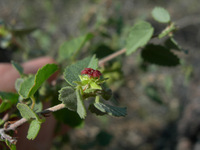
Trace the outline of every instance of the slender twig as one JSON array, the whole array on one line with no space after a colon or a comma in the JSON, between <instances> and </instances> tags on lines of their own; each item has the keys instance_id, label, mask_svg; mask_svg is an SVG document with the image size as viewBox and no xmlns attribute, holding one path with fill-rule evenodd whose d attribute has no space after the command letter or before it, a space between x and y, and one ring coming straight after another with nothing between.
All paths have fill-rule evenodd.
<instances>
[{"instance_id":1,"label":"slender twig","mask_svg":"<svg viewBox=\"0 0 200 150\"><path fill-rule=\"evenodd\" d=\"M105 57L99 61L99 66L101 67L102 66L107 62L115 58L120 55L124 54L126 51L125 47L124 49L122 49L116 52Z\"/></svg>"}]
</instances>

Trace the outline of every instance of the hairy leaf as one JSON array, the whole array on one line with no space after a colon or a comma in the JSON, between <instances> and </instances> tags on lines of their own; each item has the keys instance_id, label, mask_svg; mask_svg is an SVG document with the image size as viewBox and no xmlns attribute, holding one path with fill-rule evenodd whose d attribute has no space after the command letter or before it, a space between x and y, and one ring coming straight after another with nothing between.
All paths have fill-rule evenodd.
<instances>
[{"instance_id":1,"label":"hairy leaf","mask_svg":"<svg viewBox=\"0 0 200 150\"><path fill-rule=\"evenodd\" d=\"M151 45L147 45L142 51L142 54L141 55L144 60L151 63L163 66L175 66L180 64L179 59L179 58L168 49L164 47L163 46L150 44Z\"/></svg>"},{"instance_id":2,"label":"hairy leaf","mask_svg":"<svg viewBox=\"0 0 200 150\"><path fill-rule=\"evenodd\" d=\"M112 106L107 104L99 103L94 103L94 106L103 113L105 113L112 116L118 117L122 116L126 116L127 112L126 113L126 108L124 107L120 107Z\"/></svg>"},{"instance_id":3,"label":"hairy leaf","mask_svg":"<svg viewBox=\"0 0 200 150\"><path fill-rule=\"evenodd\" d=\"M36 119L38 122L40 120L37 114L30 108L25 104L19 103L17 105L18 110L19 110L22 117L28 120L32 119Z\"/></svg>"},{"instance_id":4,"label":"hairy leaf","mask_svg":"<svg viewBox=\"0 0 200 150\"><path fill-rule=\"evenodd\" d=\"M0 93L0 98L2 101L0 105L0 113L1 113L5 111L10 108L18 102L18 99L19 95L15 93L1 92Z\"/></svg>"},{"instance_id":5,"label":"hairy leaf","mask_svg":"<svg viewBox=\"0 0 200 150\"><path fill-rule=\"evenodd\" d=\"M21 84L19 92L24 98L28 98L35 94L36 90L37 91L44 81L48 79L51 75L56 72L58 68L56 64L48 64L46 65L37 71L37 74L35 76L31 76L24 80L23 84L22 82Z\"/></svg>"},{"instance_id":6,"label":"hairy leaf","mask_svg":"<svg viewBox=\"0 0 200 150\"><path fill-rule=\"evenodd\" d=\"M91 57L93 58L89 57L88 57L75 63L75 64L70 65L67 67L66 68L64 73L64 77L67 82L71 85L74 86L77 84L75 83L73 82L75 81L80 81L79 74L80 76L81 72L84 68L88 68L89 67L95 69L97 69L98 65L98 58L97 60L95 56Z\"/></svg>"},{"instance_id":7,"label":"hairy leaf","mask_svg":"<svg viewBox=\"0 0 200 150\"><path fill-rule=\"evenodd\" d=\"M148 22L142 21L137 23L136 23L131 30L128 37L126 41L126 54L129 55L134 52L139 48L145 46L147 43L151 38L153 34L154 29L153 28Z\"/></svg>"},{"instance_id":8,"label":"hairy leaf","mask_svg":"<svg viewBox=\"0 0 200 150\"><path fill-rule=\"evenodd\" d=\"M37 121L39 120L34 120L32 121L31 121L28 131L27 139L32 140L34 140L38 134L41 126L41 122Z\"/></svg>"},{"instance_id":9,"label":"hairy leaf","mask_svg":"<svg viewBox=\"0 0 200 150\"><path fill-rule=\"evenodd\" d=\"M86 116L87 115L86 110L84 105L82 96L80 92L80 89L76 89L77 103L77 113L79 114L80 118L84 119Z\"/></svg>"},{"instance_id":10,"label":"hairy leaf","mask_svg":"<svg viewBox=\"0 0 200 150\"><path fill-rule=\"evenodd\" d=\"M155 7L152 12L152 15L155 20L161 23L168 23L170 20L170 16L167 10L161 7Z\"/></svg>"},{"instance_id":11,"label":"hairy leaf","mask_svg":"<svg viewBox=\"0 0 200 150\"><path fill-rule=\"evenodd\" d=\"M65 87L63 87L59 92L59 100L62 101L63 104L65 104L66 108L71 109L69 110L76 111L77 109L77 98L75 90L71 87L69 86Z\"/></svg>"},{"instance_id":12,"label":"hairy leaf","mask_svg":"<svg viewBox=\"0 0 200 150\"><path fill-rule=\"evenodd\" d=\"M84 46L86 42L90 40L93 36L92 34L87 34L82 36L81 36L77 38L75 38L69 41L63 43L61 46L59 50L59 60L62 61L65 59L67 59L74 56L76 54L77 54L80 49Z\"/></svg>"}]
</instances>

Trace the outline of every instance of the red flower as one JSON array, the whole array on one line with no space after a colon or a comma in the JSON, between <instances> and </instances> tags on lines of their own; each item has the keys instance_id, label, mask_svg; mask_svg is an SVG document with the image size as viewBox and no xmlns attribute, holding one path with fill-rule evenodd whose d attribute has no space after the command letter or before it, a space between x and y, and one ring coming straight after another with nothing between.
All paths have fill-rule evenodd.
<instances>
[{"instance_id":1,"label":"red flower","mask_svg":"<svg viewBox=\"0 0 200 150\"><path fill-rule=\"evenodd\" d=\"M85 74L89 76L89 77L93 77L94 78L98 77L98 78L102 75L100 71L92 69L93 68L85 68L85 69L81 71L81 75Z\"/></svg>"}]
</instances>

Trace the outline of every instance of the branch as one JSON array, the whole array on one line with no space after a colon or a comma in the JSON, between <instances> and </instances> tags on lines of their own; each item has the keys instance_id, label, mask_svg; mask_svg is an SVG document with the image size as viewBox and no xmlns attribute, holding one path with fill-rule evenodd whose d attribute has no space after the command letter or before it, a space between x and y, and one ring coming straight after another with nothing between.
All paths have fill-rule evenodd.
<instances>
[{"instance_id":1,"label":"branch","mask_svg":"<svg viewBox=\"0 0 200 150\"><path fill-rule=\"evenodd\" d=\"M122 49L118 51L103 58L99 61L99 66L101 67L107 62L111 60L120 55L124 54L126 51L125 47L124 49Z\"/></svg>"},{"instance_id":2,"label":"branch","mask_svg":"<svg viewBox=\"0 0 200 150\"><path fill-rule=\"evenodd\" d=\"M9 141L10 143L14 144L18 141L16 139L12 137L5 133L12 130L13 130L13 131L17 129L20 126L28 121L29 120L24 119L26 118L21 118L21 119L10 125L6 128L5 127L1 129L0 130L0 137L2 140L6 140L5 139ZM53 112L60 110L66 107L65 106L64 104L58 104L58 105L48 108L36 114L41 115L45 117L45 115L50 113Z\"/></svg>"},{"instance_id":3,"label":"branch","mask_svg":"<svg viewBox=\"0 0 200 150\"><path fill-rule=\"evenodd\" d=\"M12 130L13 131L14 131L20 126L27 122L28 120L24 118L21 118L21 119L12 124L8 125L8 127L3 127L5 128L0 129L0 138L3 140L8 140L10 143L15 144L16 144L17 140L9 135L5 133ZM99 66L102 66L107 62L119 56L120 55L124 54L126 51L125 47L124 49L122 49L104 58L99 61ZM65 106L64 104L58 104L58 105L48 108L36 114L46 117L46 114L50 114L49 113L57 111L62 109L66 107Z\"/></svg>"}]
</instances>

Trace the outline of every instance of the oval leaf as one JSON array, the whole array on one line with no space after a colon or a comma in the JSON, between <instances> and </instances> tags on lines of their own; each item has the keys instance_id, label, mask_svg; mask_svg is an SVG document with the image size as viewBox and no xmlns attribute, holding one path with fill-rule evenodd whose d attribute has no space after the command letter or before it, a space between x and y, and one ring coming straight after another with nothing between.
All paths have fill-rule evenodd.
<instances>
[{"instance_id":1,"label":"oval leaf","mask_svg":"<svg viewBox=\"0 0 200 150\"><path fill-rule=\"evenodd\" d=\"M170 16L167 10L161 7L155 7L152 12L152 15L155 20L161 23L166 23L170 22Z\"/></svg>"},{"instance_id":2,"label":"oval leaf","mask_svg":"<svg viewBox=\"0 0 200 150\"><path fill-rule=\"evenodd\" d=\"M32 121L31 121L28 131L27 139L32 140L34 140L38 134L41 126L41 122L36 121L38 120L34 120Z\"/></svg>"},{"instance_id":3,"label":"oval leaf","mask_svg":"<svg viewBox=\"0 0 200 150\"><path fill-rule=\"evenodd\" d=\"M150 44L151 45L147 45L142 51L142 54L141 55L144 60L151 63L164 66L175 66L180 64L179 59L179 58L168 49L164 47L163 46Z\"/></svg>"},{"instance_id":4,"label":"oval leaf","mask_svg":"<svg viewBox=\"0 0 200 150\"><path fill-rule=\"evenodd\" d=\"M147 43L151 38L153 34L154 29L153 28L148 22L142 21L140 22L135 24L131 30L127 39L126 44L127 42L126 47L126 54L129 55L133 52L135 52L138 48L142 47L147 44Z\"/></svg>"},{"instance_id":5,"label":"oval leaf","mask_svg":"<svg viewBox=\"0 0 200 150\"><path fill-rule=\"evenodd\" d=\"M34 111L25 104L19 103L17 105L18 110L19 110L22 117L28 120L33 119L37 119L35 120L40 121L39 117L38 116L35 112L32 112Z\"/></svg>"}]
</instances>

